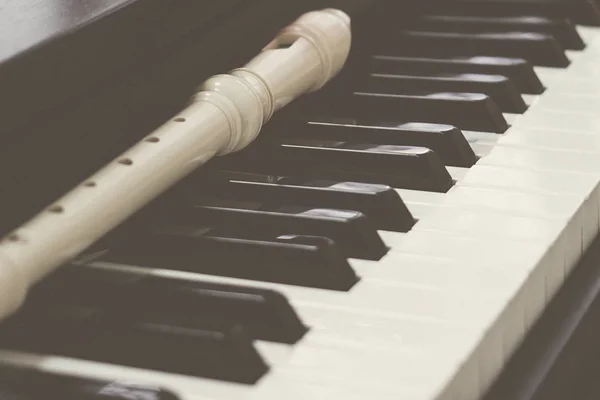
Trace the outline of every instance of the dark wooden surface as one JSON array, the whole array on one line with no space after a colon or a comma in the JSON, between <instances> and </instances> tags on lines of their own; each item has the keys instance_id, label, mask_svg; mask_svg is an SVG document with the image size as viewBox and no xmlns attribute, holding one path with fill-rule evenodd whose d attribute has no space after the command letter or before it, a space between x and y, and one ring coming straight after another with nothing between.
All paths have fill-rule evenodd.
<instances>
[{"instance_id":1,"label":"dark wooden surface","mask_svg":"<svg viewBox=\"0 0 600 400\"><path fill-rule=\"evenodd\" d=\"M16 53L5 44L1 51L5 56L0 68L0 181L2 188L0 199L0 234L9 232L158 126L183 107L198 85L209 76L238 67L257 54L280 29L304 12L324 5L322 0L293 1L289 0L114 0L109 8L105 2L82 1L71 16L66 16L67 0L27 0L32 15L40 14L30 19L24 16L27 12L20 0L1 0L0 20L11 20L10 25L23 25L18 32L24 32L24 39L14 40L22 51ZM36 28L40 21L54 21L55 27ZM3 38L3 44L13 40Z\"/></svg>"},{"instance_id":2,"label":"dark wooden surface","mask_svg":"<svg viewBox=\"0 0 600 400\"><path fill-rule=\"evenodd\" d=\"M600 399L600 380L597 376L600 369L600 239L597 238L551 302L483 400L593 400Z\"/></svg>"},{"instance_id":3,"label":"dark wooden surface","mask_svg":"<svg viewBox=\"0 0 600 400\"><path fill-rule=\"evenodd\" d=\"M52 113L65 102L86 94L96 86L104 84L136 64L150 60L189 33L197 29L209 28L211 24L248 0L225 0L213 1L179 0L0 0L0 99L2 118L3 138L28 125L43 112Z\"/></svg>"}]
</instances>

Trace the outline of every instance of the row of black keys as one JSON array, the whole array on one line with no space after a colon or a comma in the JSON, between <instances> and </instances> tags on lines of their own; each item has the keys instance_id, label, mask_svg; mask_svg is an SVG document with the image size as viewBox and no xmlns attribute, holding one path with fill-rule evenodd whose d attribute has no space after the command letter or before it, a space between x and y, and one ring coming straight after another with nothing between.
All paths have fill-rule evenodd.
<instances>
[{"instance_id":1,"label":"row of black keys","mask_svg":"<svg viewBox=\"0 0 600 400\"><path fill-rule=\"evenodd\" d=\"M463 15L497 17L532 16L541 16L549 18L567 18L577 24L591 26L600 26L600 3L596 0L453 0L449 1L441 0L427 0L423 2L428 10L432 10L445 15Z\"/></svg>"},{"instance_id":2,"label":"row of black keys","mask_svg":"<svg viewBox=\"0 0 600 400\"><path fill-rule=\"evenodd\" d=\"M81 266L64 269L38 286L18 314L4 323L0 330L0 342L3 348L46 354L54 354L156 370L249 383L256 381L267 371L267 366L252 345L251 339L273 340L288 343L296 342L307 330L284 298L272 291L205 283L180 282L90 269ZM393 215L405 216L408 229L414 221L396 193L388 187L366 183L306 181L255 175L233 174L211 170L189 178L167 196L140 214L141 222L131 221L121 230L99 243L99 250L108 243L109 253L100 255L100 260L129 262L137 265L278 281L341 290L350 288L358 280L345 258L349 255L377 257L387 250L364 215L352 211L328 210L329 214L310 214L252 212L252 208L235 210L208 206L186 208L188 204L197 205L202 199L195 196L195 189L201 187L203 195L223 193L240 201L275 207L278 202L323 206L346 203L372 216L382 225L394 220ZM154 232L151 228L166 222L171 226L193 225L192 230ZM199 227L208 224L216 227L206 230Z\"/></svg>"},{"instance_id":3,"label":"row of black keys","mask_svg":"<svg viewBox=\"0 0 600 400\"><path fill-rule=\"evenodd\" d=\"M268 366L255 349L252 341L257 339L287 343L296 343L308 330L285 298L275 291L240 286L152 277L140 274L73 264L64 268L34 288L25 304L18 313L4 321L0 329L0 342L3 349L61 356L199 377L204 377L250 384L255 382L268 371ZM0 394L4 386L3 375L0 367Z\"/></svg>"},{"instance_id":4,"label":"row of black keys","mask_svg":"<svg viewBox=\"0 0 600 400\"><path fill-rule=\"evenodd\" d=\"M503 133L509 126L500 112L523 113L527 108L520 93L539 94L544 91L530 65L549 66L563 68L570 64L564 49L583 50L585 46L574 25L564 18L551 18L534 15L510 17L485 17L474 15L425 15L410 21L408 30L404 24L402 29L389 25L379 32L380 37L369 37L366 46L357 45L359 54L354 56L342 74L327 89L305 99L296 109L318 116L323 112L352 117L370 124L383 121L416 120L423 122L446 123L465 129Z\"/></svg>"},{"instance_id":5,"label":"row of black keys","mask_svg":"<svg viewBox=\"0 0 600 400\"><path fill-rule=\"evenodd\" d=\"M380 54L412 56L443 55L455 55L460 52L464 55L481 55L526 58L536 65L551 67L565 67L569 65L569 60L565 54L565 48L582 50L585 46L574 27L566 21L548 20L545 26L534 21L528 22L523 19L514 19L515 23L509 24L506 19L471 18L465 17L430 16L423 20L415 22L415 29L402 30L394 33L388 33L387 39L375 43L373 49ZM511 29L524 29L516 32Z\"/></svg>"}]
</instances>

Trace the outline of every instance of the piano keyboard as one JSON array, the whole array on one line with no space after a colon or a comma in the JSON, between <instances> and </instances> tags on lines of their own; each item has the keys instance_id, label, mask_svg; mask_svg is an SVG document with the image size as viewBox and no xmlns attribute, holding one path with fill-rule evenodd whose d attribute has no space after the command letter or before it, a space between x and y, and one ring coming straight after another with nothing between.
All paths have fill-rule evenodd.
<instances>
[{"instance_id":1,"label":"piano keyboard","mask_svg":"<svg viewBox=\"0 0 600 400\"><path fill-rule=\"evenodd\" d=\"M23 309L0 326L1 362L7 366L95 380L132 382L149 387L133 398L134 390L113 391L111 399L144 398L193 400L274 399L301 400L326 398L341 399L469 400L481 397L598 232L600 207L599 118L595 102L600 98L600 27L583 2L553 3L542 14L536 2L486 2L483 9L474 1L460 0L414 20L405 28L385 27L386 39L370 44L366 74L350 63L338 81L306 99L268 126L257 142L244 151L210 163L95 246L73 266L68 266L36 287ZM64 383L48 388L61 393ZM73 378L73 386L89 385Z\"/></svg>"}]
</instances>

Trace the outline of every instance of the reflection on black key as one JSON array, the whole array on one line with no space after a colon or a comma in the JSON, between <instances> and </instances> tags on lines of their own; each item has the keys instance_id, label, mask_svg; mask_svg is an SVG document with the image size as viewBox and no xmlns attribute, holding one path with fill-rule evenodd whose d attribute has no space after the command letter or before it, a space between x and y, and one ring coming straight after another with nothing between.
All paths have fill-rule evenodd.
<instances>
[{"instance_id":1,"label":"reflection on black key","mask_svg":"<svg viewBox=\"0 0 600 400\"><path fill-rule=\"evenodd\" d=\"M378 52L389 55L435 56L476 55L513 57L526 59L535 65L553 67L567 67L570 63L562 47L552 36L536 33L521 33L517 32L503 33L485 33L479 34L447 33L420 31L404 31L393 40L379 42Z\"/></svg>"},{"instance_id":2,"label":"reflection on black key","mask_svg":"<svg viewBox=\"0 0 600 400\"><path fill-rule=\"evenodd\" d=\"M66 266L39 284L32 292L28 300L28 305L60 304L65 305L76 304L103 310L123 318L135 318L142 315L155 321L167 323L176 320L177 325L185 327L188 321L207 321L212 324L219 323L238 324L243 326L253 338L288 343L293 343L300 339L307 330L285 297L275 291L241 286L163 278L125 272L120 270L94 268L82 265ZM139 250L140 241L131 240L137 243L129 248Z\"/></svg>"},{"instance_id":3,"label":"reflection on black key","mask_svg":"<svg viewBox=\"0 0 600 400\"><path fill-rule=\"evenodd\" d=\"M390 74L414 74L455 73L475 73L508 76L522 93L533 94L541 94L544 90L543 86L530 63L523 59L481 56L457 56L433 58L414 58L398 56L374 56L371 61L370 70L375 73Z\"/></svg>"},{"instance_id":4,"label":"reflection on black key","mask_svg":"<svg viewBox=\"0 0 600 400\"><path fill-rule=\"evenodd\" d=\"M176 395L166 390L156 387L116 381L106 381L51 373L3 364L0 368L0 399L5 400L10 400L14 398L4 396L5 392L13 394L15 400L125 400L179 400Z\"/></svg>"},{"instance_id":5,"label":"reflection on black key","mask_svg":"<svg viewBox=\"0 0 600 400\"><path fill-rule=\"evenodd\" d=\"M564 18L568 18L578 24L596 26L600 26L600 10L595 0L499 0L457 0L450 2L441 0L432 2L431 6L436 12L444 14L461 15L493 16L497 17L502 16L527 16L531 15Z\"/></svg>"},{"instance_id":6,"label":"reflection on black key","mask_svg":"<svg viewBox=\"0 0 600 400\"><path fill-rule=\"evenodd\" d=\"M460 130L450 125L422 123L404 123L393 126L370 126L329 122L308 122L294 124L290 122L288 130L282 129L281 134L289 137L341 141L360 143L370 142L376 144L407 146L415 146L429 148L437 153L446 165L461 167L472 167L478 159L469 144Z\"/></svg>"},{"instance_id":7,"label":"reflection on black key","mask_svg":"<svg viewBox=\"0 0 600 400\"><path fill-rule=\"evenodd\" d=\"M107 363L193 376L206 377L243 383L255 383L269 368L253 347L251 339L240 326L220 326L208 327L204 321L197 327L190 327L191 321L184 328L171 324L161 324L138 316L134 319L126 319L84 307L49 307L24 308L0 325L0 346L6 349L71 357Z\"/></svg>"},{"instance_id":8,"label":"reflection on black key","mask_svg":"<svg viewBox=\"0 0 600 400\"><path fill-rule=\"evenodd\" d=\"M371 125L378 125L382 123L402 122L408 120L454 125L461 129L502 133L508 129L508 125L497 105L486 95L474 93L462 93L442 92L419 95L398 95L378 94L357 92L349 96L345 96L337 102L329 100L329 105L327 98L312 101L307 107L317 116L352 116L361 122Z\"/></svg>"},{"instance_id":9,"label":"reflection on black key","mask_svg":"<svg viewBox=\"0 0 600 400\"><path fill-rule=\"evenodd\" d=\"M345 291L349 290L358 280L353 270L335 242L327 238L296 235L287 235L267 240L256 240L241 238L210 236L210 231L196 234L172 234L162 233L130 235L129 239L113 246L103 258L110 261L147 267L176 270L254 280L283 283L287 284ZM295 241L290 241L289 237L294 237Z\"/></svg>"},{"instance_id":10,"label":"reflection on black key","mask_svg":"<svg viewBox=\"0 0 600 400\"><path fill-rule=\"evenodd\" d=\"M396 191L389 186L365 183L324 180L315 181L298 179L291 177L278 177L267 175L225 171L215 171L210 174L200 174L195 180L193 176L182 185L185 196L189 198L206 195L252 201L260 201L268 203L272 206L281 206L287 204L299 205L309 207L324 207L328 208L343 207L347 209L359 211L372 219L379 229L406 232L414 225L414 218Z\"/></svg>"},{"instance_id":11,"label":"reflection on black key","mask_svg":"<svg viewBox=\"0 0 600 400\"><path fill-rule=\"evenodd\" d=\"M388 185L398 188L445 192L453 185L452 180L442 161L436 153L426 148L406 146L383 145L290 138L284 140L277 146L266 146L254 156L248 164L258 169L283 171L287 174L313 179L322 179L341 180L376 183Z\"/></svg>"},{"instance_id":12,"label":"reflection on black key","mask_svg":"<svg viewBox=\"0 0 600 400\"><path fill-rule=\"evenodd\" d=\"M327 237L332 239L350 256L359 258L378 259L386 253L387 249L377 232L376 228L370 219L360 212L349 210L304 207L300 206L281 206L271 207L262 203L246 202L227 199L205 198L203 199L193 199L193 207L170 207L162 212L164 226L206 226L217 227L216 232L222 231L226 236L234 235L244 238L250 237L258 239L271 240L279 236L290 234Z\"/></svg>"},{"instance_id":13,"label":"reflection on black key","mask_svg":"<svg viewBox=\"0 0 600 400\"><path fill-rule=\"evenodd\" d=\"M556 19L540 16L519 16L497 17L463 16L441 15L426 15L414 23L414 26L421 30L445 32L479 33L490 32L531 32L544 33L552 36L566 49L581 50L585 48L585 44L572 23L566 19L562 18Z\"/></svg>"},{"instance_id":14,"label":"reflection on black key","mask_svg":"<svg viewBox=\"0 0 600 400\"><path fill-rule=\"evenodd\" d=\"M370 74L358 89L363 92L406 95L417 94L428 91L481 93L489 96L504 112L519 113L526 111L527 106L520 94L509 78L499 75L490 75L463 73L437 73L433 74L421 73L417 75Z\"/></svg>"}]
</instances>

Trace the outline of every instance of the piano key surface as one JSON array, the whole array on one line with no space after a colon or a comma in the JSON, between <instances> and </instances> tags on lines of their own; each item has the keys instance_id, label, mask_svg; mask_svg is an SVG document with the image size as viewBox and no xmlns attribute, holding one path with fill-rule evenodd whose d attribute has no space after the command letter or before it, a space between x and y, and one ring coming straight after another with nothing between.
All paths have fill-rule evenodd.
<instances>
[{"instance_id":1,"label":"piano key surface","mask_svg":"<svg viewBox=\"0 0 600 400\"><path fill-rule=\"evenodd\" d=\"M598 230L600 204L599 171L594 160L598 118L591 106L596 97L580 71L593 71L600 43L593 38L596 31L588 27L583 35L589 45L567 68L552 70L536 68L547 88L523 115L513 116L513 124L504 133L466 132L466 137L489 146L485 151L472 145L481 158L472 168L446 168L456 183L445 194L396 187L410 212L419 220L407 233L379 230L379 235L390 248L379 260L349 259L360 280L347 291L332 291L296 285L178 271L165 267L131 266L102 262L93 263L94 268L125 270L142 274L193 281L234 284L275 290L286 296L309 331L296 345L257 341L255 346L271 368L255 385L245 385L72 359L2 352L3 360L58 372L110 379L117 376L163 386L188 399L302 399L328 397L338 398L475 399L481 396L550 300Z\"/></svg>"}]
</instances>

